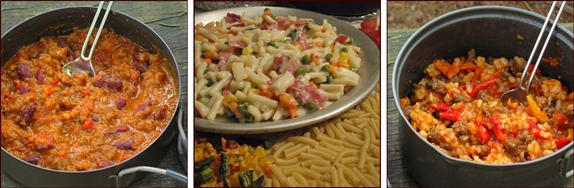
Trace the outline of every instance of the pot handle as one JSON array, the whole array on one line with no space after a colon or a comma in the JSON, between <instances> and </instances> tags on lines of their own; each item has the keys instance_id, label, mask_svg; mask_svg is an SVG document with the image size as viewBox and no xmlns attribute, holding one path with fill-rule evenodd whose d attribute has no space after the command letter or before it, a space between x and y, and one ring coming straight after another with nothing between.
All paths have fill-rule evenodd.
<instances>
[{"instance_id":1,"label":"pot handle","mask_svg":"<svg viewBox=\"0 0 574 188\"><path fill-rule=\"evenodd\" d=\"M572 154L574 153L574 149L570 149L569 151L565 153L564 157L558 160L557 163L559 166L560 171L559 172L560 177L565 178L569 178L573 176L573 171L571 161Z\"/></svg>"},{"instance_id":2,"label":"pot handle","mask_svg":"<svg viewBox=\"0 0 574 188\"><path fill-rule=\"evenodd\" d=\"M134 167L121 170L117 175L110 176L109 179L110 187L123 187L123 183L121 179L122 176L131 173L138 172L142 171L155 173L162 174L175 179L184 183L187 184L188 180L186 176L177 172L167 169L162 169L153 167L145 166L138 166Z\"/></svg>"}]
</instances>

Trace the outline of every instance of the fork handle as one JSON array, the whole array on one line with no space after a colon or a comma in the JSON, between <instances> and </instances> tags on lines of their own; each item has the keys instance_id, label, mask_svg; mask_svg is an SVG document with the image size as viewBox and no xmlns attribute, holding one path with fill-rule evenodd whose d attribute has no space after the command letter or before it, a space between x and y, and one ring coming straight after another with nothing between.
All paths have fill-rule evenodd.
<instances>
[{"instance_id":1,"label":"fork handle","mask_svg":"<svg viewBox=\"0 0 574 188\"><path fill-rule=\"evenodd\" d=\"M99 28L92 45L88 56L86 58L85 53L85 51L87 47L89 39L91 35L93 29L98 19L101 10L104 3L104 1L101 1L99 5L93 20L90 27L87 35L87 39L84 42L81 53L81 58L86 61L90 60L94 51L99 38L102 30L103 28L112 5L113 5L113 1L110 1L107 8L103 18L102 19Z\"/></svg>"}]
</instances>

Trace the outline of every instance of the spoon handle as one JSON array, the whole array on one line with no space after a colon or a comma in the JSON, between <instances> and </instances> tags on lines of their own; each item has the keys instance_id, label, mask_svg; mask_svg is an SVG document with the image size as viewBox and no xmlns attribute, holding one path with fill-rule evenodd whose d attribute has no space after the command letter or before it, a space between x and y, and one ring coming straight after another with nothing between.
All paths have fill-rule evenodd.
<instances>
[{"instance_id":1,"label":"spoon handle","mask_svg":"<svg viewBox=\"0 0 574 188\"><path fill-rule=\"evenodd\" d=\"M111 6L113 5L113 1L110 1L101 22L97 33L95 37L88 56L86 58L85 53L85 51L90 37L93 29L98 19L101 10L104 3L104 1L101 1L99 5L91 25L88 32L87 37L83 45L82 49L81 56L80 56L82 59L87 61L91 59L93 52L94 51L102 30L105 23L110 10L111 10Z\"/></svg>"},{"instance_id":2,"label":"spoon handle","mask_svg":"<svg viewBox=\"0 0 574 188\"><path fill-rule=\"evenodd\" d=\"M526 73L529 66L531 64L535 54L538 47L538 45L543 35L548 22L550 19L552 13L556 4L556 1L554 1L549 11L543 26L538 37L532 52L525 67L524 71L521 77L519 87L527 92L529 91L529 88L533 79L535 70L537 70L544 53L545 50L554 30L554 29L558 22L558 20L567 1L563 1L561 6L554 20L554 22L549 32L545 42L544 43L539 55L537 61L536 61L529 78L527 82L523 82L526 77Z\"/></svg>"}]
</instances>

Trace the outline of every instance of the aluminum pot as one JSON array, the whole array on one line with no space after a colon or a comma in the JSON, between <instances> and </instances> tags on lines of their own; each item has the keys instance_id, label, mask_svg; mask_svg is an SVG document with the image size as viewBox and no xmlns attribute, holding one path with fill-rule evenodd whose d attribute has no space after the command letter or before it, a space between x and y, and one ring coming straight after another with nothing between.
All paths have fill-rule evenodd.
<instances>
[{"instance_id":1,"label":"aluminum pot","mask_svg":"<svg viewBox=\"0 0 574 188\"><path fill-rule=\"evenodd\" d=\"M468 50L474 47L477 55L488 57L513 57L517 55L525 58L529 57L542 26L545 18L531 12L515 8L495 6L483 6L463 9L448 13L433 20L422 27L411 36L400 51L393 69L392 82L393 95L397 106L401 110L399 99L410 95L414 84L424 78L423 70L436 58L450 59L454 57L465 56ZM432 145L415 131L403 112L399 111L402 117L399 121L402 148L406 166L417 182L423 186L473 186L477 187L492 186L504 187L511 186L523 187L527 186L550 187L563 186L572 181L572 151L573 146L572 142L563 148L550 155L532 161L503 165L483 164L459 159L448 156ZM561 63L558 68L552 68L546 62L540 65L542 74L558 79L572 91L574 87L573 68L573 33L562 26L557 26L546 50L543 57L557 57ZM523 40L518 39L517 35L521 35ZM550 30L548 26L546 34Z\"/></svg>"},{"instance_id":2,"label":"aluminum pot","mask_svg":"<svg viewBox=\"0 0 574 188\"><path fill-rule=\"evenodd\" d=\"M177 132L177 123L174 119L175 113L170 118L170 122L156 140L140 153L121 163L104 168L95 170L76 172L54 170L36 166L15 157L2 148L1 162L2 170L18 182L26 186L78 187L82 186L97 187L108 187L113 180L115 184L115 176L120 170L136 166L157 166L165 155ZM41 37L66 35L72 32L74 27L84 28L89 27L97 9L92 7L71 7L53 10L40 14L20 23L8 31L2 37L2 47L1 51L2 65L15 55L18 49L23 46L38 42ZM107 19L105 28L114 28L115 32L154 52L159 53L170 62L170 67L177 84L177 97L179 102L180 84L180 79L176 61L169 47L151 28L134 18L123 13L112 10ZM139 180L149 173L130 173L121 178L124 187ZM178 105L173 107L174 112L178 109Z\"/></svg>"}]
</instances>

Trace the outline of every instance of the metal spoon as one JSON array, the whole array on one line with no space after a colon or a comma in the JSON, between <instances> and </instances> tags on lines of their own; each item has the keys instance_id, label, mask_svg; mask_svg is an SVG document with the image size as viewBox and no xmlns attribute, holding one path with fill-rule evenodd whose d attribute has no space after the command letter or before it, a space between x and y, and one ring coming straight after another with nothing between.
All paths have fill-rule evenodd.
<instances>
[{"instance_id":1,"label":"metal spoon","mask_svg":"<svg viewBox=\"0 0 574 188\"><path fill-rule=\"evenodd\" d=\"M110 1L107 8L103 18L101 22L97 33L95 37L88 56L86 58L85 53L92 31L98 19L101 10L104 3L104 1L101 1L95 15L88 32L87 36L85 40L81 51L81 55L76 59L72 61L65 64L62 68L63 73L71 76L72 74L79 73L88 72L90 76L95 76L95 71L92 65L91 58L94 50L98 41L99 37L107 18L109 12L114 1Z\"/></svg>"},{"instance_id":2,"label":"metal spoon","mask_svg":"<svg viewBox=\"0 0 574 188\"><path fill-rule=\"evenodd\" d=\"M535 70L537 70L543 56L543 54L551 37L555 27L557 24L561 13L567 1L563 1L561 6L558 12L544 44L542 48L539 56L533 68L533 70L527 82L524 82L526 77L528 68L536 52L539 43L543 35L548 22L555 7L556 1L554 1L546 18L534 47L526 65L523 72L519 82L520 82L518 87L510 90L502 94L500 97L501 102L506 105L509 100L523 103L525 101L528 94L529 88L533 79Z\"/></svg>"}]
</instances>

